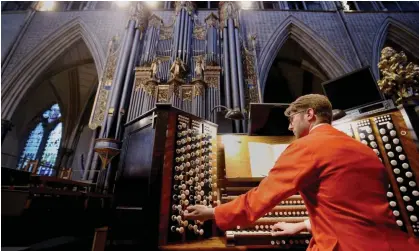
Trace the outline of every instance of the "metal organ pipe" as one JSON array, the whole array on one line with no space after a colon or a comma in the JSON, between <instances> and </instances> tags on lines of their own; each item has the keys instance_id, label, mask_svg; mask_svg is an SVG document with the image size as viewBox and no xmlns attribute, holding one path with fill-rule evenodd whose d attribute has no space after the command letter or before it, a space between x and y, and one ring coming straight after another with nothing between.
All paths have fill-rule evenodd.
<instances>
[{"instance_id":1,"label":"metal organ pipe","mask_svg":"<svg viewBox=\"0 0 419 251\"><path fill-rule=\"evenodd\" d=\"M187 12L185 10L185 19L183 21L183 26L184 24L182 38L183 42L181 50L182 50L182 54L181 58L184 63L186 63L186 44L188 43L187 39L188 35L189 24L188 20L189 16Z\"/></svg>"},{"instance_id":2,"label":"metal organ pipe","mask_svg":"<svg viewBox=\"0 0 419 251\"><path fill-rule=\"evenodd\" d=\"M184 24L183 19L184 21L185 14L184 16L185 12L184 9L181 9L180 20L179 19L180 25L180 29L179 38L178 36L179 43L177 48L175 48L177 52L177 56L175 57L180 57L181 59L181 49L183 45L183 40Z\"/></svg>"},{"instance_id":3,"label":"metal organ pipe","mask_svg":"<svg viewBox=\"0 0 419 251\"><path fill-rule=\"evenodd\" d=\"M172 52L172 61L174 61L176 57L177 53L178 43L179 45L180 29L180 24L181 22L179 17L176 21L175 26L175 30L173 36L174 46Z\"/></svg>"},{"instance_id":4,"label":"metal organ pipe","mask_svg":"<svg viewBox=\"0 0 419 251\"><path fill-rule=\"evenodd\" d=\"M128 31L126 36L123 50L120 55L121 59L122 58L119 65L117 65L117 72L116 77L113 82L110 102L108 103L108 107L107 111L109 111L109 108L114 108L114 113L118 111L118 103L120 96L122 82L127 65L128 61L129 49L131 49L133 40L133 34L135 23L136 21L130 20L128 26ZM103 137L109 137L115 117L115 113L113 116L108 116L106 120L106 133Z\"/></svg>"},{"instance_id":5,"label":"metal organ pipe","mask_svg":"<svg viewBox=\"0 0 419 251\"><path fill-rule=\"evenodd\" d=\"M242 62L241 50L239 36L238 30L236 27L235 32L236 52L237 57L238 75L239 94L240 102L240 107L241 111L244 111L245 107L245 101L244 84L244 80ZM246 124L245 121L241 121L243 130L245 132L247 132Z\"/></svg>"},{"instance_id":6,"label":"metal organ pipe","mask_svg":"<svg viewBox=\"0 0 419 251\"><path fill-rule=\"evenodd\" d=\"M134 72L134 65L137 54L141 31L137 28L135 31L133 46L131 50L131 52L129 60L123 88L122 95L120 103L120 110L126 110L126 99L129 95L128 91L132 89L132 85L134 81L132 81L132 77ZM116 133L115 134L116 138L119 138L119 133L123 116L120 112L116 115L118 116L117 123Z\"/></svg>"},{"instance_id":7,"label":"metal organ pipe","mask_svg":"<svg viewBox=\"0 0 419 251\"><path fill-rule=\"evenodd\" d=\"M226 26L223 30L223 44L224 64L225 84L225 85L226 107L231 108L230 80L230 73L228 69L229 63L228 44L228 40L227 29Z\"/></svg>"},{"instance_id":8,"label":"metal organ pipe","mask_svg":"<svg viewBox=\"0 0 419 251\"><path fill-rule=\"evenodd\" d=\"M235 48L234 29L233 19L228 19L228 34L229 42L228 40L229 47L230 63L231 77L232 75L231 82L232 90L233 108L240 108L239 99L238 81L237 70L236 52ZM236 120L234 122L236 130L236 132L240 132L240 122Z\"/></svg>"}]
</instances>

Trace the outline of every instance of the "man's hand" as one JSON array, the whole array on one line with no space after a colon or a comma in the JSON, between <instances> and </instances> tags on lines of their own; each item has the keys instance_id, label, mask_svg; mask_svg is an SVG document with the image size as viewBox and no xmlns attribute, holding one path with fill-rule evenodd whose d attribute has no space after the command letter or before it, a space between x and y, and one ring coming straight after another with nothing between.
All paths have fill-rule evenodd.
<instances>
[{"instance_id":1,"label":"man's hand","mask_svg":"<svg viewBox=\"0 0 419 251\"><path fill-rule=\"evenodd\" d=\"M275 224L272 229L273 230L272 235L273 236L277 236L294 235L306 229L305 223L304 222L294 223L279 222Z\"/></svg>"},{"instance_id":2,"label":"man's hand","mask_svg":"<svg viewBox=\"0 0 419 251\"><path fill-rule=\"evenodd\" d=\"M184 212L184 218L188 220L195 220L204 221L212 219L214 219L214 208L210 208L206 206L202 205L194 205L187 207L187 211Z\"/></svg>"}]
</instances>

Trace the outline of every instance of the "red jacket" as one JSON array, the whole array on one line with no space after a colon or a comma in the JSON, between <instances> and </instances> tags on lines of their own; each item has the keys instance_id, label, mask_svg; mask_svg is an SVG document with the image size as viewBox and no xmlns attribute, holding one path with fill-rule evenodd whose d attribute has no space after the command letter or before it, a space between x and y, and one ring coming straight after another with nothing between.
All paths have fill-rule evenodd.
<instances>
[{"instance_id":1,"label":"red jacket","mask_svg":"<svg viewBox=\"0 0 419 251\"><path fill-rule=\"evenodd\" d=\"M304 200L310 217L313 237L307 250L334 250L357 250L378 250L382 251L393 250L405 251L410 250L419 251L419 244L413 239L409 239L407 233L400 230L391 211L386 197L388 182L388 178L385 168L376 155L371 149L329 125L323 125L314 129L306 136L292 142L279 158L267 177L261 181L259 186L240 196L235 200L215 208L215 221L218 227L223 230L232 229L238 225L245 226L257 220L286 198L299 192Z\"/></svg>"}]
</instances>

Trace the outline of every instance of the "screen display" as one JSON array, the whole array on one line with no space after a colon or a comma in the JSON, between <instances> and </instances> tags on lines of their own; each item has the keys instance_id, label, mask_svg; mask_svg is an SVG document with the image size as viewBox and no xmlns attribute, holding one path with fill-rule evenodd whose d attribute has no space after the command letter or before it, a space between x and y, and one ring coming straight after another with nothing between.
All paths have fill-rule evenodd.
<instances>
[{"instance_id":1,"label":"screen display","mask_svg":"<svg viewBox=\"0 0 419 251\"><path fill-rule=\"evenodd\" d=\"M289 123L288 119L284 114L285 110L288 108L289 104L281 103L251 103L249 116L250 120L249 127L249 135L256 136L293 136L293 132L288 130Z\"/></svg>"},{"instance_id":2,"label":"screen display","mask_svg":"<svg viewBox=\"0 0 419 251\"><path fill-rule=\"evenodd\" d=\"M369 68L370 67L355 71L344 76L339 78L322 83L323 88L326 96L328 97L332 104L333 109L347 110L353 108L369 104L375 102L381 101L383 99L381 95L375 80Z\"/></svg>"}]
</instances>

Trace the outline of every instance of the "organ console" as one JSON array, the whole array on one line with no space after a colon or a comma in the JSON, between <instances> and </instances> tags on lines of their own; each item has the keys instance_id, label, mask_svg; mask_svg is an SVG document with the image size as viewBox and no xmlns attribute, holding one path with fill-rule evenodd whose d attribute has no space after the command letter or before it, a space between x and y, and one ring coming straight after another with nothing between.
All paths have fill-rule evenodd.
<instances>
[{"instance_id":1,"label":"organ console","mask_svg":"<svg viewBox=\"0 0 419 251\"><path fill-rule=\"evenodd\" d=\"M217 161L216 157L217 149L216 139L217 135L217 126L214 124L165 104L158 104L155 109L128 123L125 131L124 142L125 150L122 154L115 187L116 209L123 219L126 214L128 224L123 226L116 226L115 232L123 232L127 227L148 228L136 237L136 241L156 246L202 239L214 235L215 227L211 222L205 222L186 220L182 217L188 205L197 204L213 207L219 204L219 189L217 185ZM129 222L132 217L136 217L139 222Z\"/></svg>"},{"instance_id":2,"label":"organ console","mask_svg":"<svg viewBox=\"0 0 419 251\"><path fill-rule=\"evenodd\" d=\"M226 203L256 186L264 177L254 177L250 165L249 143L290 144L294 136L253 136L241 134L217 134L217 125L167 105L158 104L156 108L136 119L126 124L123 149L115 187L115 204L118 217L112 227L114 240L123 238L143 246L147 243L160 250L208 250L216 248L222 250L272 249L305 250L311 238L310 232L302 232L293 236L271 236L272 225L278 222L301 222L309 217L301 196L296 194L281 202L265 215L249 226L237 226L224 232L220 231L212 221L204 222L185 220L183 215L188 205L199 204L215 207L221 203ZM418 187L419 165L419 155L415 141L415 133L408 128L409 120L398 107L358 117L347 116L333 122L333 126L370 147L375 152L387 169L390 179L387 195L397 225L412 237L419 237L419 191Z\"/></svg>"},{"instance_id":3,"label":"organ console","mask_svg":"<svg viewBox=\"0 0 419 251\"><path fill-rule=\"evenodd\" d=\"M406 125L410 122L403 110L396 108L356 119L342 119L334 122L335 127L345 132L350 136L368 146L376 153L378 158L383 162L387 170L390 180L387 195L390 206L396 219L397 225L411 236L419 237L419 225L418 221L419 213L419 191L418 186L419 176L419 155L416 143L417 137L414 131Z\"/></svg>"}]
</instances>

